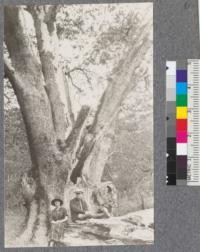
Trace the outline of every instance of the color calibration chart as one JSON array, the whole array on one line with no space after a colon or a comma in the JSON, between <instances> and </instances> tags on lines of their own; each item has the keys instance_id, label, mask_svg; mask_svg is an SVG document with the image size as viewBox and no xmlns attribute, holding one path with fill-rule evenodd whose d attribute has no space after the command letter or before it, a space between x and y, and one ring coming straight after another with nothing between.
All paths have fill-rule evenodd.
<instances>
[{"instance_id":1,"label":"color calibration chart","mask_svg":"<svg viewBox=\"0 0 200 252\"><path fill-rule=\"evenodd\" d=\"M200 59L191 59L191 60L167 61L166 64L166 128L167 136L167 172L166 181L167 185L177 185L200 186Z\"/></svg>"}]
</instances>

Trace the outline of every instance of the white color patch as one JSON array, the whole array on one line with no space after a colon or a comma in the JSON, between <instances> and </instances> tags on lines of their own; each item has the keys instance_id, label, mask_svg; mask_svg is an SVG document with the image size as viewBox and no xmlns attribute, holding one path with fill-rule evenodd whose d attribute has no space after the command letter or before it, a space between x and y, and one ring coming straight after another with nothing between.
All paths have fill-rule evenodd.
<instances>
[{"instance_id":1,"label":"white color patch","mask_svg":"<svg viewBox=\"0 0 200 252\"><path fill-rule=\"evenodd\" d=\"M177 146L177 155L187 155L187 143L178 143Z\"/></svg>"},{"instance_id":2,"label":"white color patch","mask_svg":"<svg viewBox=\"0 0 200 252\"><path fill-rule=\"evenodd\" d=\"M166 65L168 68L166 72L166 75L174 75L172 76L176 75L176 61L168 61L167 60Z\"/></svg>"}]
</instances>

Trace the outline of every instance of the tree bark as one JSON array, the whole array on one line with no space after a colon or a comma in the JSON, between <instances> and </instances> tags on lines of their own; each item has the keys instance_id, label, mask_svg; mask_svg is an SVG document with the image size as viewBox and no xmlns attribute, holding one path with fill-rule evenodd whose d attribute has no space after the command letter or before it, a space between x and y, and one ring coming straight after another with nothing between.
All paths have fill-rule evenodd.
<instances>
[{"instance_id":1,"label":"tree bark","mask_svg":"<svg viewBox=\"0 0 200 252\"><path fill-rule=\"evenodd\" d=\"M54 6L39 6L29 6L28 10L31 14L33 18L36 33L38 50L42 66L42 70L44 77L46 90L48 95L51 106L54 125L57 134L59 139L65 139L66 129L70 126L72 126L72 114L71 110L70 101L69 91L67 86L65 77L63 73L62 66L59 61L58 48L59 50L56 24L55 26L54 20L56 13Z\"/></svg>"},{"instance_id":2,"label":"tree bark","mask_svg":"<svg viewBox=\"0 0 200 252\"><path fill-rule=\"evenodd\" d=\"M34 196L29 201L30 212L27 224L27 228L22 236L22 241L25 235L27 239L31 239L31 236L37 235L42 232L46 232L47 209L49 208L50 200L56 196L63 195L69 167L70 165L68 155L61 152L57 146L57 141L58 137L63 136L63 130L59 135L55 126L55 121L52 115L52 109L49 98L45 90L45 85L41 64L38 59L31 49L29 40L24 27L24 22L21 7L5 7L5 41L11 60L12 65L9 64L7 59L5 63L5 68L6 74L12 85L18 100L21 110L26 129L29 146L33 165L31 175L37 185L37 189ZM62 114L62 107L58 106L58 112ZM50 97L55 101L55 98ZM42 235L47 236L46 233ZM36 223L38 227L35 227Z\"/></svg>"}]
</instances>

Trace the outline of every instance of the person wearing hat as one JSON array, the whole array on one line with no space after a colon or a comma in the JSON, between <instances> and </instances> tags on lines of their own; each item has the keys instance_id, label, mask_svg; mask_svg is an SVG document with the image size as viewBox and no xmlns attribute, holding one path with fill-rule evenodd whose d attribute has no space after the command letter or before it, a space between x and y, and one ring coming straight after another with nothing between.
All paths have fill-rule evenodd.
<instances>
[{"instance_id":1,"label":"person wearing hat","mask_svg":"<svg viewBox=\"0 0 200 252\"><path fill-rule=\"evenodd\" d=\"M56 246L56 244L59 244L60 240L64 238L64 230L66 222L68 219L68 215L67 211L63 206L62 208L63 202L60 198L56 198L51 201L51 205L55 207L54 208L51 212L49 218L50 216L50 221L51 227L49 237L49 246Z\"/></svg>"},{"instance_id":2,"label":"person wearing hat","mask_svg":"<svg viewBox=\"0 0 200 252\"><path fill-rule=\"evenodd\" d=\"M88 206L86 201L83 198L83 191L81 189L77 189L75 192L76 196L70 201L70 206L71 218L73 222L76 222L78 220L85 220L91 218L92 216L88 210Z\"/></svg>"}]
</instances>

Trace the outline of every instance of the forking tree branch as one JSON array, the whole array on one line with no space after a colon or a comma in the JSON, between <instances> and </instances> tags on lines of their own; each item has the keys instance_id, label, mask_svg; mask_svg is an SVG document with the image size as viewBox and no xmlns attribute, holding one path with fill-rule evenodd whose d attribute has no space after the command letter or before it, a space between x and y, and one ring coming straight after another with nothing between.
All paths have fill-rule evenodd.
<instances>
[{"instance_id":1,"label":"forking tree branch","mask_svg":"<svg viewBox=\"0 0 200 252\"><path fill-rule=\"evenodd\" d=\"M70 97L68 94L68 87L66 87L66 83L68 85L63 74L62 66L59 60L58 47L59 49L58 42L57 31L55 23L56 14L57 6L29 6L28 10L31 14L33 18L36 33L37 43L39 53L42 66L42 69L46 86L46 90L50 101L54 123L57 134L59 139L64 139L67 129L73 125L73 121L71 116L73 113L69 104L71 104Z\"/></svg>"}]
</instances>

